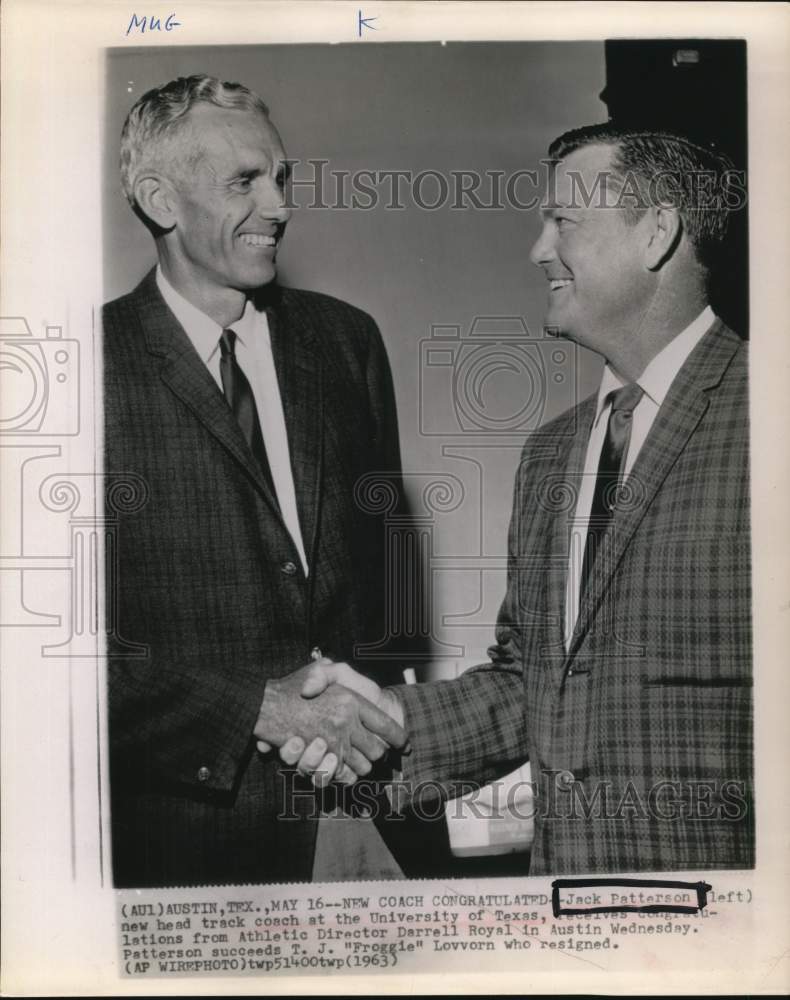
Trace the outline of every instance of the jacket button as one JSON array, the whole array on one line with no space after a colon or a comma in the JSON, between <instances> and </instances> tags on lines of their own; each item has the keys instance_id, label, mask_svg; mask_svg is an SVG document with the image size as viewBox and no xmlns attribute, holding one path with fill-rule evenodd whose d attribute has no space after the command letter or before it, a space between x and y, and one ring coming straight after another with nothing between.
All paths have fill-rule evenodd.
<instances>
[{"instance_id":1,"label":"jacket button","mask_svg":"<svg viewBox=\"0 0 790 1000\"><path fill-rule=\"evenodd\" d=\"M297 567L294 562L289 560L285 562L281 565L281 569L283 573L289 576L294 576L297 572Z\"/></svg>"},{"instance_id":2,"label":"jacket button","mask_svg":"<svg viewBox=\"0 0 790 1000\"><path fill-rule=\"evenodd\" d=\"M200 782L205 782L211 777L211 773L208 767L203 766L199 768L197 773L197 777Z\"/></svg>"}]
</instances>

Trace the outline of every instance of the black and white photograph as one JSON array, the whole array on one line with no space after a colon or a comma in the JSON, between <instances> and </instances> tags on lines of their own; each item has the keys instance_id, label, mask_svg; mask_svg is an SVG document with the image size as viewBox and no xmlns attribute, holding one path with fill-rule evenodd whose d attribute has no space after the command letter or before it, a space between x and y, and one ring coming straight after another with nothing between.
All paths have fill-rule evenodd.
<instances>
[{"instance_id":1,"label":"black and white photograph","mask_svg":"<svg viewBox=\"0 0 790 1000\"><path fill-rule=\"evenodd\" d=\"M492 4L251 4L163 10L106 5L90 61L54 107L55 67L31 91L58 178L79 170L79 147L93 137L67 205L48 182L31 236L17 220L33 180L14 168L4 186L20 257L4 266L2 365L4 740L5 877L11 913L26 915L4 938L8 990L23 996L55 983L77 995L178 989L259 992L305 987L397 992L422 973L447 975L445 992L556 992L589 988L669 992L777 991L789 972L777 948L786 933L787 793L773 783L787 748L779 661L786 636L786 454L779 398L786 361L786 196L772 200L767 182L786 159L786 48L757 36L741 5L655 4L632 4L622 24L606 4L592 5L595 27L569 34L574 5ZM72 929L36 972L30 932L50 903ZM20 77L4 129L25 130ZM37 246L52 290L35 312ZM82 930L100 922L92 972ZM635 17L648 8L665 15L665 30ZM4 39L21 74L19 32ZM737 954L754 953L742 978L733 978ZM71 136L58 158L54 131Z\"/></svg>"},{"instance_id":2,"label":"black and white photograph","mask_svg":"<svg viewBox=\"0 0 790 1000\"><path fill-rule=\"evenodd\" d=\"M603 43L338 46L181 51L174 79L172 51L109 53L110 95L131 106L108 155L128 205L109 208L107 278L135 286L103 309L106 476L140 492L139 508L119 516L111 596L120 645L108 664L114 882L121 887L311 880L321 803L292 773L342 785L386 826L422 848L438 823L431 799L469 795L529 762L530 778L490 792L492 814L532 820L505 869L510 874L570 875L753 866L753 834L747 331L745 42L632 40ZM325 822L326 862L341 879L370 877L368 853L390 862L371 822L344 860L356 824ZM424 860L424 875L447 874L440 849ZM127 80L164 81L130 102ZM515 485L508 533L509 498L487 487L491 480ZM369 96L384 79L374 127ZM140 222L154 245L137 251ZM459 674L475 656L489 662Z\"/></svg>"}]
</instances>

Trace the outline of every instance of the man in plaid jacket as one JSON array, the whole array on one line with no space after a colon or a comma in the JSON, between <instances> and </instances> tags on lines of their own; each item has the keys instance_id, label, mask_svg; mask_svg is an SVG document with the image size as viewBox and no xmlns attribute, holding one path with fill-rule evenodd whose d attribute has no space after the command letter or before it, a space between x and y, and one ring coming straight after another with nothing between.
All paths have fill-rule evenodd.
<instances>
[{"instance_id":1,"label":"man in plaid jacket","mask_svg":"<svg viewBox=\"0 0 790 1000\"><path fill-rule=\"evenodd\" d=\"M542 232L530 255L550 282L546 326L602 355L607 362L599 392L529 436L518 467L509 535L508 584L488 662L453 680L383 691L378 699L408 730L413 753L403 759L403 797L451 796L510 771L528 757L533 775L535 829L530 875L753 867L754 861L752 785L751 626L747 367L746 344L715 316L708 303L708 288L731 208L742 207L742 190L725 160L679 136L604 125L573 130L549 148L554 165ZM298 739L284 748L291 756L301 745Z\"/></svg>"}]
</instances>

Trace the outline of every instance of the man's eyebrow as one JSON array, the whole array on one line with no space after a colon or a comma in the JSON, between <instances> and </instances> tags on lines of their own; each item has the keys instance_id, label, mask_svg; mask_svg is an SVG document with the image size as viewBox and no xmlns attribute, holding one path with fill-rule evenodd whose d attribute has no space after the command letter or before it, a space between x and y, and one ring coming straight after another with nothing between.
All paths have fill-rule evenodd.
<instances>
[{"instance_id":1,"label":"man's eyebrow","mask_svg":"<svg viewBox=\"0 0 790 1000\"><path fill-rule=\"evenodd\" d=\"M239 178L254 179L263 172L258 167L240 167L225 175L225 180L234 180Z\"/></svg>"},{"instance_id":2,"label":"man's eyebrow","mask_svg":"<svg viewBox=\"0 0 790 1000\"><path fill-rule=\"evenodd\" d=\"M267 172L258 166L252 167L242 167L232 172L226 179L231 180L238 178L253 180ZM282 160L277 164L275 172L278 175L283 174L287 180L292 172L292 164L287 160Z\"/></svg>"},{"instance_id":3,"label":"man's eyebrow","mask_svg":"<svg viewBox=\"0 0 790 1000\"><path fill-rule=\"evenodd\" d=\"M553 218L559 213L579 217L581 206L554 201L543 202L540 209L543 220Z\"/></svg>"}]
</instances>

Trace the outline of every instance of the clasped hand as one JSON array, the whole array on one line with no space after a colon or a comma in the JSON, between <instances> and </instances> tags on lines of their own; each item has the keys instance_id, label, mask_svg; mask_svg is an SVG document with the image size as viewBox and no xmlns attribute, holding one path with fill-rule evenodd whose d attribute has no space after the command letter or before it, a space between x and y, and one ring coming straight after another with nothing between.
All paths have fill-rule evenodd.
<instances>
[{"instance_id":1,"label":"clasped hand","mask_svg":"<svg viewBox=\"0 0 790 1000\"><path fill-rule=\"evenodd\" d=\"M401 724L392 717L400 715L398 700L344 663L335 663L325 659L308 665L285 677L267 682L265 694L254 731L258 748L262 753L278 747L282 761L311 776L316 786L324 786L334 779L349 785L370 771L374 762L380 759L390 747L400 749L406 744L407 736Z\"/></svg>"}]
</instances>

